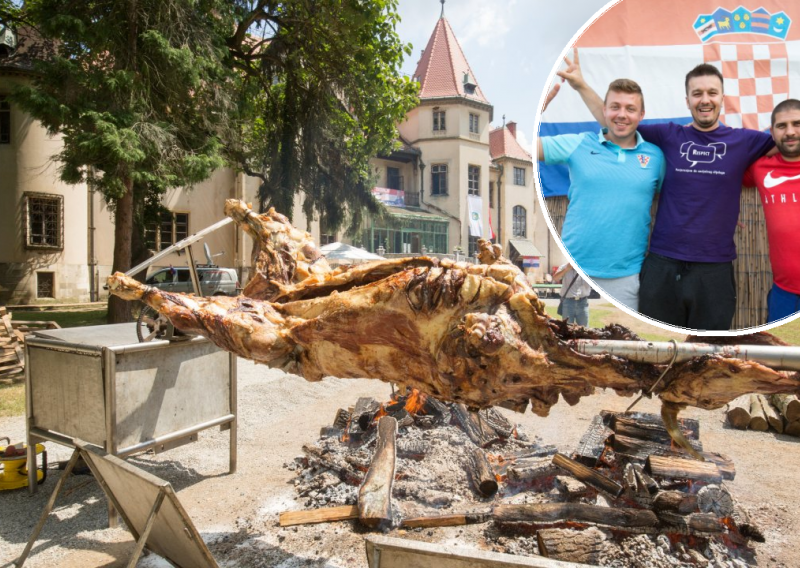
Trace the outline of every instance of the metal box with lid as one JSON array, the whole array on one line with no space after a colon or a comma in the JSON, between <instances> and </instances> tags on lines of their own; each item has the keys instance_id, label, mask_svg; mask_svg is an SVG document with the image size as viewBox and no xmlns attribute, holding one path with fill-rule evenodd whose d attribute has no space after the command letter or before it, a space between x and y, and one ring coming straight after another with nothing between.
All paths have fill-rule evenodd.
<instances>
[{"instance_id":1,"label":"metal box with lid","mask_svg":"<svg viewBox=\"0 0 800 568\"><path fill-rule=\"evenodd\" d=\"M28 338L25 343L27 440L29 449L35 447L36 442L48 440L70 446L74 437L102 447L110 454L124 457L151 449L160 452L197 439L197 432L216 426L230 430L230 473L236 470L237 401L236 392L236 356L220 349L203 337L193 337L180 341L159 340L142 343L137 342L135 323L40 331ZM36 472L36 456L28 451L28 472ZM28 484L32 492L37 488L36 482Z\"/></svg>"}]
</instances>

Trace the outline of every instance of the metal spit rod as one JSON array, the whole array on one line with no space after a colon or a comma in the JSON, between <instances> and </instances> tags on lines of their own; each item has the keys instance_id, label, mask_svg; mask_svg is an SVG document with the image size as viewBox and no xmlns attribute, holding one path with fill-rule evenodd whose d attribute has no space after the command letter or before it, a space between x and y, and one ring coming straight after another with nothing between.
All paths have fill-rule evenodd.
<instances>
[{"instance_id":1,"label":"metal spit rod","mask_svg":"<svg viewBox=\"0 0 800 568\"><path fill-rule=\"evenodd\" d=\"M677 362L682 362L705 355L717 354L726 357L757 362L774 369L800 371L800 347L749 345L716 345L700 343L677 343ZM580 353L588 355L610 354L626 358L632 361L666 365L672 359L674 348L671 342L625 341L617 340L574 340L567 342L571 348Z\"/></svg>"},{"instance_id":2,"label":"metal spit rod","mask_svg":"<svg viewBox=\"0 0 800 568\"><path fill-rule=\"evenodd\" d=\"M198 241L207 235L233 222L233 218L227 217L214 224L192 235L161 251L152 257L149 258L145 261L125 272L125 276L132 276L148 268L153 264L171 253L189 246Z\"/></svg>"}]
</instances>

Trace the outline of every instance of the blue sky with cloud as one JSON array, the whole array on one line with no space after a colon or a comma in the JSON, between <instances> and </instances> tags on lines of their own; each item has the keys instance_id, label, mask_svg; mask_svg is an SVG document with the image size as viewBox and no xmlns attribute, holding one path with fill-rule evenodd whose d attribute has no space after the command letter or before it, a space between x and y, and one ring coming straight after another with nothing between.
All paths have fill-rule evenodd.
<instances>
[{"instance_id":1,"label":"blue sky with cloud","mask_svg":"<svg viewBox=\"0 0 800 568\"><path fill-rule=\"evenodd\" d=\"M599 10L607 4L607 0L564 0L557 2L545 0L446 0L444 14L450 24L485 95L494 107L494 127L502 125L504 113L507 121L517 122L518 139L529 151L538 102L552 67L576 32ZM402 20L397 30L402 40L413 44L413 52L403 65L403 72L412 76L421 52L425 47L440 15L442 6L439 0L399 0L399 10Z\"/></svg>"}]
</instances>

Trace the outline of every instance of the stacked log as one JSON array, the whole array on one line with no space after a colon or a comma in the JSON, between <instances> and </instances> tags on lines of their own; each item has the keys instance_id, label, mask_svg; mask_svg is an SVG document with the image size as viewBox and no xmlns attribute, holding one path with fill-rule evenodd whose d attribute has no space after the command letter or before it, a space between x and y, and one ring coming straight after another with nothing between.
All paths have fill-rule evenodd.
<instances>
[{"instance_id":1,"label":"stacked log","mask_svg":"<svg viewBox=\"0 0 800 568\"><path fill-rule=\"evenodd\" d=\"M12 324L11 317L4 306L0 306L0 379L4 382L21 382L24 378L24 352L22 346L22 336L14 331Z\"/></svg>"},{"instance_id":2,"label":"stacked log","mask_svg":"<svg viewBox=\"0 0 800 568\"><path fill-rule=\"evenodd\" d=\"M727 421L731 427L744 430L748 429L763 432L773 431L780 434L786 434L800 437L800 402L795 395L778 394L767 397L762 395L748 394L740 397L730 402L727 409Z\"/></svg>"}]
</instances>

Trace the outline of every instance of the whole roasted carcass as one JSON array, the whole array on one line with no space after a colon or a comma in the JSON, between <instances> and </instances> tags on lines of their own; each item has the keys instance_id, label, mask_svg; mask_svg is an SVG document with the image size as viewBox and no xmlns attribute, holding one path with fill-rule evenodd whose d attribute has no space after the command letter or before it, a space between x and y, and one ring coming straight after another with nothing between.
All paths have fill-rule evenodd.
<instances>
[{"instance_id":1,"label":"whole roasted carcass","mask_svg":"<svg viewBox=\"0 0 800 568\"><path fill-rule=\"evenodd\" d=\"M253 262L255 273L240 296L204 298L161 291L117 273L109 277L110 292L128 300L141 300L163 314L180 330L203 335L222 348L247 359L280 367L314 381L330 375L345 378L375 378L414 387L441 399L462 402L473 408L500 404L521 411L528 407L544 417L560 395L571 405L601 386L625 395L652 389L663 369L659 365L632 362L612 355L583 355L569 347L568 340L580 338L625 339L633 335L621 326L591 331L549 318L521 271L501 256L499 247L480 240L479 265L425 257L378 261L349 268L331 269L307 234L293 228L286 218L272 210L259 216L241 201L228 200L225 211L254 239ZM679 436L675 421L678 410L687 404L712 410L745 393L800 393L800 381L795 374L781 373L757 363L709 355L673 367L655 391L665 404L662 414L674 435Z\"/></svg>"}]
</instances>

